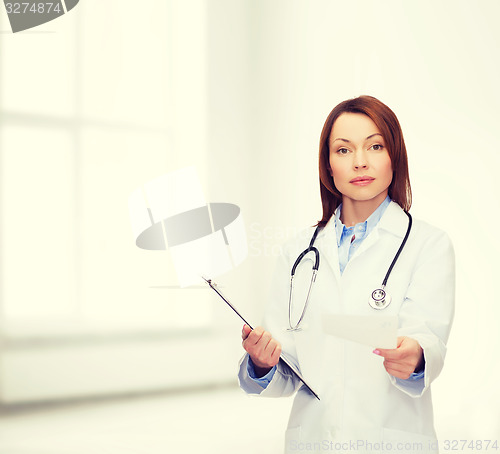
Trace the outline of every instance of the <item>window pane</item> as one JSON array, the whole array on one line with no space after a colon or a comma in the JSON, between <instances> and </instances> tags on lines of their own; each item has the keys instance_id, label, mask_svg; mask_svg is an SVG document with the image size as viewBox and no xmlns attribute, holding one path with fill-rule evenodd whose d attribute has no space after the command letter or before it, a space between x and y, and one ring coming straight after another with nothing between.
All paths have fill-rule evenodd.
<instances>
[{"instance_id":1,"label":"window pane","mask_svg":"<svg viewBox=\"0 0 500 454\"><path fill-rule=\"evenodd\" d=\"M49 128L3 126L2 132L0 177L2 230L0 234L2 251L2 285L4 313L7 319L46 318L68 317L76 310L75 291L75 250L74 246L76 222L75 213L75 149L69 133Z\"/></svg>"},{"instance_id":2,"label":"window pane","mask_svg":"<svg viewBox=\"0 0 500 454\"><path fill-rule=\"evenodd\" d=\"M167 94L169 90L168 60L169 56L169 27L165 24L169 17L167 13L167 2L163 0L153 0L146 2L135 2L120 0L108 0L104 2L99 2L98 9L82 7L78 12L82 18L82 91L83 113L85 117L127 122L165 128L167 120L167 114L170 104Z\"/></svg>"},{"instance_id":3,"label":"window pane","mask_svg":"<svg viewBox=\"0 0 500 454\"><path fill-rule=\"evenodd\" d=\"M176 168L175 158L169 155L169 145L165 135L140 133L129 131L110 131L94 129L86 129L83 135L83 149L80 168L84 190L81 195L81 245L82 295L85 317L93 322L126 326L167 326L176 327L197 325L209 323L211 310L208 301L208 292L169 288L178 286L177 278L168 251L152 251L139 249L135 244L129 219L128 198L134 190L153 178Z\"/></svg>"},{"instance_id":4,"label":"window pane","mask_svg":"<svg viewBox=\"0 0 500 454\"><path fill-rule=\"evenodd\" d=\"M68 115L75 113L76 77L76 64L77 52L75 52L76 28L76 15L71 12L32 30L15 34L7 33L2 33L0 43L0 97L3 110L9 112L28 112L32 114ZM9 30L11 26L3 23L2 30Z\"/></svg>"}]
</instances>

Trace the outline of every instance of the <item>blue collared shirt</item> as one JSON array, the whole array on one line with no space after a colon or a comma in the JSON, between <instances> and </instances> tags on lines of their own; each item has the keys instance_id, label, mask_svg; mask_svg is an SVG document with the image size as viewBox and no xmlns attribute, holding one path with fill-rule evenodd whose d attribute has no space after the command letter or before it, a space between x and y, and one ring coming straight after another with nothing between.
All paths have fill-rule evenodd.
<instances>
[{"instance_id":1,"label":"blue collared shirt","mask_svg":"<svg viewBox=\"0 0 500 454\"><path fill-rule=\"evenodd\" d=\"M362 242L375 227L391 202L390 196L386 196L384 200L368 218L367 220L352 227L346 227L340 219L342 204L340 204L336 211L334 220L337 240L338 251L340 271L342 274L348 262L359 247ZM274 375L276 369L276 365L263 377L257 378L255 372L254 365L249 357L247 370L250 377L265 389ZM417 373L413 373L407 380L418 380L424 378L425 372L423 371Z\"/></svg>"},{"instance_id":2,"label":"blue collared shirt","mask_svg":"<svg viewBox=\"0 0 500 454\"><path fill-rule=\"evenodd\" d=\"M334 219L337 241L340 270L341 274L342 274L348 262L359 247L364 239L375 227L381 218L391 201L390 197L386 196L384 200L368 218L367 220L354 226L348 227L345 226L340 219L342 204L337 208Z\"/></svg>"}]
</instances>

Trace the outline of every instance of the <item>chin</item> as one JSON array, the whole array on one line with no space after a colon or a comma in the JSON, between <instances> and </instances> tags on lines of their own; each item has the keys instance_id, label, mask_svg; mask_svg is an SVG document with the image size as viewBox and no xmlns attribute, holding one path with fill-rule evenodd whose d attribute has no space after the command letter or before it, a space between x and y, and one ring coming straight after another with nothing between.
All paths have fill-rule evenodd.
<instances>
[{"instance_id":1,"label":"chin","mask_svg":"<svg viewBox=\"0 0 500 454\"><path fill-rule=\"evenodd\" d=\"M360 194L359 192L355 194L344 194L343 197L345 197L352 200L352 201L361 202L366 202L373 201L379 197L381 202L385 198L387 194L383 191L375 193L374 194L371 190L371 193Z\"/></svg>"}]
</instances>

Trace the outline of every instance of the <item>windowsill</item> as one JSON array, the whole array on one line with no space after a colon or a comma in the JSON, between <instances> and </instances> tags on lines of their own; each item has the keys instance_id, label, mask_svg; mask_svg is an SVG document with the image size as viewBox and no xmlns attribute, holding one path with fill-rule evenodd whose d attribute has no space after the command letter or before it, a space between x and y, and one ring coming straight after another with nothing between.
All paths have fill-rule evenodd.
<instances>
[{"instance_id":1,"label":"windowsill","mask_svg":"<svg viewBox=\"0 0 500 454\"><path fill-rule=\"evenodd\" d=\"M11 325L2 340L2 349L0 356L0 405L82 398L90 396L104 396L160 390L169 390L227 383L236 380L236 365L242 353L239 331L235 332L235 327L218 325L201 327L166 328L81 325L57 324L50 326L44 322L43 328L35 331L26 327L15 329Z\"/></svg>"},{"instance_id":2,"label":"windowsill","mask_svg":"<svg viewBox=\"0 0 500 454\"><path fill-rule=\"evenodd\" d=\"M158 341L179 340L185 338L217 337L226 335L228 330L222 326L215 327L211 325L195 326L166 326L147 324L126 324L66 321L60 321L42 322L38 321L34 323L9 323L2 327L3 349L32 349L65 345L81 345L119 343L140 341L153 342Z\"/></svg>"}]
</instances>

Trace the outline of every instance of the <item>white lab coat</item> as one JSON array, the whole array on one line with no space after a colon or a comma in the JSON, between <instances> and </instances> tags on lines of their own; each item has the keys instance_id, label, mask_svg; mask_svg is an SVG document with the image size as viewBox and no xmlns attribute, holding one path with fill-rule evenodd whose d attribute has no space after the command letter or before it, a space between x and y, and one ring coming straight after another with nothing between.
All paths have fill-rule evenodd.
<instances>
[{"instance_id":1,"label":"white lab coat","mask_svg":"<svg viewBox=\"0 0 500 454\"><path fill-rule=\"evenodd\" d=\"M287 331L290 270L296 258L308 245L314 229L310 228L284 245L275 273L270 301L262 324L282 344L283 350L293 358L305 379L320 397L320 402L280 363L266 390L259 386L247 374L247 353L240 362L239 377L240 386L246 393L269 397L289 396L296 392L285 438L285 453L346 451L367 452L438 452L434 427L430 384L441 373L454 312L455 269L453 247L446 233L422 221L414 220L410 236L391 274L386 288L393 300L386 309L378 311L369 307L368 298L372 291L380 286L387 270L407 230L408 218L398 204L391 202L376 227L365 239L340 275L334 215L317 237L315 244L320 253L320 268L303 322L304 330L296 332ZM417 340L423 348L425 360L425 379L414 381L396 379L388 374L383 365L383 358L372 353L373 348L324 334L322 330L322 315L328 313L378 316L396 313L399 317L398 336L407 336ZM296 272L293 321L298 319L302 310L311 274L311 264Z\"/></svg>"}]
</instances>

